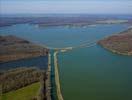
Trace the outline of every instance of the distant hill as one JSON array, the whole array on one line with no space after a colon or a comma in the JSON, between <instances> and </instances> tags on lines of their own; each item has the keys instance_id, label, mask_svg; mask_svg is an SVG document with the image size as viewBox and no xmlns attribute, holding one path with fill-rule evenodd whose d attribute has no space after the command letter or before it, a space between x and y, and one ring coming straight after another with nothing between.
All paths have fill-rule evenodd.
<instances>
[{"instance_id":1,"label":"distant hill","mask_svg":"<svg viewBox=\"0 0 132 100\"><path fill-rule=\"evenodd\" d=\"M117 19L118 21L119 19L121 23L121 20L127 20L127 22L127 23L132 24L132 15L97 15L99 14L95 15L82 14L78 15L80 14L50 14L48 15L1 15L0 18L0 27L13 25L18 24L25 24L25 23L38 25L41 26L56 26L73 25L78 25L82 26L84 25L99 24L103 23L104 25L104 23L109 24L107 23L111 21L110 20L113 22L112 20L116 20L114 21L114 24ZM126 22L126 21L124 22L125 24Z\"/></svg>"}]
</instances>

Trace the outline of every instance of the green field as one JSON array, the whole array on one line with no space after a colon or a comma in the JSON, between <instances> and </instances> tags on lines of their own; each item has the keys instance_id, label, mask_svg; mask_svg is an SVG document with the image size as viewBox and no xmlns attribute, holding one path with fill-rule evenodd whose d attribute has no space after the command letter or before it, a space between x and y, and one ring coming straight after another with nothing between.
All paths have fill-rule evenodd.
<instances>
[{"instance_id":1,"label":"green field","mask_svg":"<svg viewBox=\"0 0 132 100\"><path fill-rule=\"evenodd\" d=\"M1 99L4 100L30 100L37 95L40 85L40 83L34 83L34 84L27 86L23 88L19 89L18 90L9 92L2 95Z\"/></svg>"}]
</instances>

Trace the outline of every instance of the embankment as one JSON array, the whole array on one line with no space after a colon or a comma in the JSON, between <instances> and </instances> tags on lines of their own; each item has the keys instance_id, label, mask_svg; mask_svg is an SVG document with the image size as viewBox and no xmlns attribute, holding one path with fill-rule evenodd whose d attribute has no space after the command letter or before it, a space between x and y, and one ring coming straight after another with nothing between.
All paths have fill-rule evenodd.
<instances>
[{"instance_id":1,"label":"embankment","mask_svg":"<svg viewBox=\"0 0 132 100\"><path fill-rule=\"evenodd\" d=\"M61 88L60 84L59 73L58 66L57 55L58 51L55 51L54 54L54 59L55 73L55 81L57 93L58 100L64 100L61 92Z\"/></svg>"}]
</instances>

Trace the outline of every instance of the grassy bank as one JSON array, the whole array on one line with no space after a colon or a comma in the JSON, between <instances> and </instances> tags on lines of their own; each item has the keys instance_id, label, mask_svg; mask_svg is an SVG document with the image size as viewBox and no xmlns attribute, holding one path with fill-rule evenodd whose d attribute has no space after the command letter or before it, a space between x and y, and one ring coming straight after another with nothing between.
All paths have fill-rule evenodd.
<instances>
[{"instance_id":1,"label":"grassy bank","mask_svg":"<svg viewBox=\"0 0 132 100\"><path fill-rule=\"evenodd\" d=\"M36 95L37 97L38 90L39 92L40 84L38 81L37 83L35 83L31 85L24 87L15 91L13 91L6 93L2 95L2 100L32 100Z\"/></svg>"},{"instance_id":2,"label":"grassy bank","mask_svg":"<svg viewBox=\"0 0 132 100\"><path fill-rule=\"evenodd\" d=\"M1 76L0 74L0 79L2 86L2 93L6 93L14 90L14 91L21 88L32 84L40 81L41 74L40 70L34 67L30 68L22 67L24 68L19 68L12 70L14 69L4 72Z\"/></svg>"}]
</instances>

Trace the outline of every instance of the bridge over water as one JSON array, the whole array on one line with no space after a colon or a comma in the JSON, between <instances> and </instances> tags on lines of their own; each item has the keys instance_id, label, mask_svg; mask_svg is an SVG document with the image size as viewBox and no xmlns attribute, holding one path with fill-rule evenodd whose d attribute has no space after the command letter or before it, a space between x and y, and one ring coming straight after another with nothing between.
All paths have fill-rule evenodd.
<instances>
[{"instance_id":1,"label":"bridge over water","mask_svg":"<svg viewBox=\"0 0 132 100\"><path fill-rule=\"evenodd\" d=\"M80 48L91 47L95 45L96 45L96 41L87 41L89 42L85 42L76 46L73 46L69 47L71 46L67 47L59 48L49 47L45 47L51 50L60 51L64 52L65 51L76 49Z\"/></svg>"}]
</instances>

